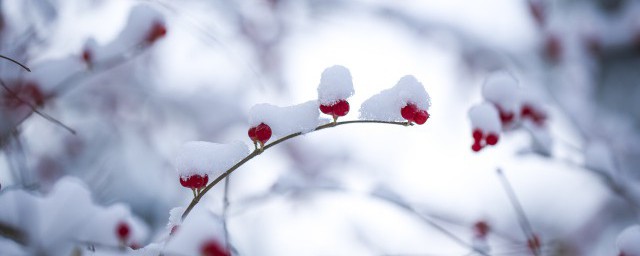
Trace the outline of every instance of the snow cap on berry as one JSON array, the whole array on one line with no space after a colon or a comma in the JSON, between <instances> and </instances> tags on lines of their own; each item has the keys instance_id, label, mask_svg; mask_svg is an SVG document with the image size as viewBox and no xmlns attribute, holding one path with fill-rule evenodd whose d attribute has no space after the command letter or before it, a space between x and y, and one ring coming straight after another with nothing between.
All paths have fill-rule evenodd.
<instances>
[{"instance_id":1,"label":"snow cap on berry","mask_svg":"<svg viewBox=\"0 0 640 256\"><path fill-rule=\"evenodd\" d=\"M485 81L482 90L482 96L488 101L500 106L505 111L512 112L518 114L519 98L520 95L518 86L518 82L514 76L504 71L498 71L489 75Z\"/></svg>"},{"instance_id":2,"label":"snow cap on berry","mask_svg":"<svg viewBox=\"0 0 640 256\"><path fill-rule=\"evenodd\" d=\"M384 90L381 92L364 101L360 109L360 118L368 120L393 121L405 121L401 114L401 109L408 104L413 104L417 106L418 110L423 110L428 111L431 104L431 99L424 87L414 76L408 75L401 78L395 86L389 89Z\"/></svg>"},{"instance_id":3,"label":"snow cap on berry","mask_svg":"<svg viewBox=\"0 0 640 256\"><path fill-rule=\"evenodd\" d=\"M626 256L640 256L640 225L633 225L625 229L618 235L616 243L619 250Z\"/></svg>"},{"instance_id":4,"label":"snow cap on berry","mask_svg":"<svg viewBox=\"0 0 640 256\"><path fill-rule=\"evenodd\" d=\"M501 130L501 123L498 111L495 106L489 103L482 103L472 107L468 113L471 123L472 127L475 129L479 129L485 134L492 133L499 134Z\"/></svg>"},{"instance_id":5,"label":"snow cap on berry","mask_svg":"<svg viewBox=\"0 0 640 256\"><path fill-rule=\"evenodd\" d=\"M196 174L202 175L206 174L211 177L215 178L249 154L249 150L245 144L241 142L235 142L227 144L223 144L201 141L191 141L185 143L181 148L175 160L175 164L176 170L180 177L186 178Z\"/></svg>"},{"instance_id":6,"label":"snow cap on berry","mask_svg":"<svg viewBox=\"0 0 640 256\"><path fill-rule=\"evenodd\" d=\"M224 245L224 230L222 224L222 220L215 216L204 207L196 206L182 224L179 229L167 243L165 249L166 252L179 252L185 255L201 255L201 250L203 245L212 240L219 241L220 245Z\"/></svg>"},{"instance_id":7,"label":"snow cap on berry","mask_svg":"<svg viewBox=\"0 0 640 256\"><path fill-rule=\"evenodd\" d=\"M349 71L345 66L336 65L325 69L322 73L321 80L318 89L318 102L322 105L332 105L340 100L345 100L354 94L354 89L351 75Z\"/></svg>"},{"instance_id":8,"label":"snow cap on berry","mask_svg":"<svg viewBox=\"0 0 640 256\"><path fill-rule=\"evenodd\" d=\"M255 127L262 123L267 124L271 129L273 134L277 136L286 136L286 135L299 132L306 133L314 130L320 123L319 115L320 115L318 103L314 100L300 104L286 107L281 107L265 103L255 105L250 109L249 122L250 127Z\"/></svg>"},{"instance_id":9,"label":"snow cap on berry","mask_svg":"<svg viewBox=\"0 0 640 256\"><path fill-rule=\"evenodd\" d=\"M154 32L158 25L166 27L163 15L157 10L148 5L137 5L132 8L125 26L118 36L112 41L104 45L101 45L92 38L90 38L86 41L83 49L91 53L93 61L98 61L125 53L133 47L142 43L146 43L149 38L150 34Z\"/></svg>"}]
</instances>

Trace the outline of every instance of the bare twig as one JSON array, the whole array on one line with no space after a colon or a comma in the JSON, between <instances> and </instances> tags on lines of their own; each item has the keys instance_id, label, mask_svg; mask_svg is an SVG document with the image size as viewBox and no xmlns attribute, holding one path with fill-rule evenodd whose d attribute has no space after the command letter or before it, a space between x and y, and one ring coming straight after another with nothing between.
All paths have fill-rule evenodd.
<instances>
[{"instance_id":1,"label":"bare twig","mask_svg":"<svg viewBox=\"0 0 640 256\"><path fill-rule=\"evenodd\" d=\"M6 56L2 55L0 55L0 58L2 58L10 61L16 64L24 69L29 72L31 72L31 70L25 65L17 61L16 60Z\"/></svg>"},{"instance_id":2,"label":"bare twig","mask_svg":"<svg viewBox=\"0 0 640 256\"><path fill-rule=\"evenodd\" d=\"M299 131L298 133L294 133L281 138L271 143L265 145L262 149L254 151L248 155L226 171L220 175L202 190L197 196L193 198L191 202L186 209L182 216L183 221L187 217L190 212L205 194L223 179L229 175L238 168L243 165L250 160L263 152L268 149L276 145L285 141L296 137L302 135ZM349 121L346 121L326 124L318 126L314 131L317 131L329 128L347 124L362 123L369 123L388 124L405 126L412 125L404 122L378 121L374 120L353 120Z\"/></svg>"},{"instance_id":3,"label":"bare twig","mask_svg":"<svg viewBox=\"0 0 640 256\"><path fill-rule=\"evenodd\" d=\"M38 110L38 106L35 105L28 101L23 99L15 92L6 85L2 79L0 79L0 83L1 85L10 95L29 107L33 113L35 113L49 121L55 124L60 126L71 133L75 135L76 131L55 118L49 115Z\"/></svg>"},{"instance_id":4,"label":"bare twig","mask_svg":"<svg viewBox=\"0 0 640 256\"><path fill-rule=\"evenodd\" d=\"M503 172L499 167L496 171L500 180L511 203L515 210L521 227L525 236L530 241L535 238L535 234L522 206L519 201L510 183ZM531 249L535 255L540 255L539 247L535 246Z\"/></svg>"},{"instance_id":5,"label":"bare twig","mask_svg":"<svg viewBox=\"0 0 640 256\"><path fill-rule=\"evenodd\" d=\"M27 238L25 234L20 230L0 222L0 236L10 239L21 245L26 245L27 243Z\"/></svg>"}]
</instances>

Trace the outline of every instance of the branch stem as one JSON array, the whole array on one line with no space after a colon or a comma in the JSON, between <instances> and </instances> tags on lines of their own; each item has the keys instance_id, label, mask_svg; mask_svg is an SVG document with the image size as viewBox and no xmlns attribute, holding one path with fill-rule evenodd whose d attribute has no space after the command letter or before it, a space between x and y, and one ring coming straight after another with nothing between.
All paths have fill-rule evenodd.
<instances>
[{"instance_id":1,"label":"branch stem","mask_svg":"<svg viewBox=\"0 0 640 256\"><path fill-rule=\"evenodd\" d=\"M265 145L261 149L255 150L237 163L226 171L220 175L209 184L195 197L193 199L185 210L182 216L183 221L187 217L190 212L205 194L216 185L241 166L258 155L270 148L276 145L288 140L296 137L302 135L302 133L298 132L283 137L270 143ZM347 124L364 123L391 124L391 125L410 126L405 122L382 121L372 120L349 120L351 121L333 122L321 125L315 128L312 132Z\"/></svg>"}]
</instances>

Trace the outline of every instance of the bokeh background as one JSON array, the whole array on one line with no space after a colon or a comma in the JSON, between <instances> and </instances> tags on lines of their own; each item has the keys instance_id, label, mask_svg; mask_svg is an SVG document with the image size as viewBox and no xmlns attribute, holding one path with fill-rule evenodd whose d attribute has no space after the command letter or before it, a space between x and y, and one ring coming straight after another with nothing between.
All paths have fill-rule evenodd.
<instances>
[{"instance_id":1,"label":"bokeh background","mask_svg":"<svg viewBox=\"0 0 640 256\"><path fill-rule=\"evenodd\" d=\"M357 119L359 104L409 74L418 77L432 97L431 117L424 126L402 127L368 124L349 125L312 133L274 147L232 174L230 184L229 232L231 242L241 255L463 255L469 252L423 220L428 217L464 239L473 239L473 224L484 219L499 236L491 243L494 254L527 255L527 245L513 208L495 170L501 168L510 181L533 228L543 241L545 255L617 255L615 240L620 231L638 220L640 187L640 0L553 1L531 0L436 1L354 0L135 1L131 0L1 0L0 5L0 53L28 65L42 82L29 90L25 84L7 82L35 105L40 113L13 101L7 90L2 90L0 117L0 184L3 188L46 192L61 176L77 176L89 185L95 200L104 206L123 201L151 228L151 241L165 231L170 208L187 205L192 192L181 187L172 163L180 144L195 139L222 143L240 140L247 142L248 111L254 104L265 103L287 106L315 99L323 68L338 64L350 68L356 92L346 119ZM500 70L508 71L518 79L520 87L538 98L550 117L545 127L553 142L549 151L537 151L532 133L524 129L504 133L498 145L476 153L469 148L473 142L467 112L471 105L482 102L481 87L488 74ZM89 40L103 46L118 39L129 21L130 10L143 4L163 14L167 35L134 54L121 52L122 60L105 68L89 69L81 58ZM9 61L0 62L0 78L15 82L30 75ZM221 212L223 183L208 193L203 203L215 213ZM51 117L74 130L75 134L43 116ZM64 78L78 73L84 74L70 81ZM68 85L46 87L67 80Z\"/></svg>"}]
</instances>

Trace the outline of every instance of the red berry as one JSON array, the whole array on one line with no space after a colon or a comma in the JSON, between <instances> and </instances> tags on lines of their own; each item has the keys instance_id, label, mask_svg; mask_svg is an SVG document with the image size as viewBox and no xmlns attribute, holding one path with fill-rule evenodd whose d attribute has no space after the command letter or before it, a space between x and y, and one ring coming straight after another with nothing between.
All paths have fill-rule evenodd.
<instances>
[{"instance_id":1,"label":"red berry","mask_svg":"<svg viewBox=\"0 0 640 256\"><path fill-rule=\"evenodd\" d=\"M528 117L529 117L533 116L534 111L532 107L526 104L522 106L521 111L521 115L523 118Z\"/></svg>"},{"instance_id":2,"label":"red berry","mask_svg":"<svg viewBox=\"0 0 640 256\"><path fill-rule=\"evenodd\" d=\"M412 103L409 103L401 109L401 113L402 117L411 122L413 122L415 116L418 111L418 109L416 105Z\"/></svg>"},{"instance_id":3,"label":"red berry","mask_svg":"<svg viewBox=\"0 0 640 256\"><path fill-rule=\"evenodd\" d=\"M429 116L428 112L424 110L417 111L413 118L416 124L421 125L425 123L428 120Z\"/></svg>"},{"instance_id":4,"label":"red berry","mask_svg":"<svg viewBox=\"0 0 640 256\"><path fill-rule=\"evenodd\" d=\"M204 256L226 256L230 255L223 246L220 245L217 241L213 240L208 240L210 241L205 242L201 248L201 255Z\"/></svg>"},{"instance_id":5,"label":"red berry","mask_svg":"<svg viewBox=\"0 0 640 256\"><path fill-rule=\"evenodd\" d=\"M475 223L473 228L475 233L477 237L481 237L482 238L486 237L490 230L490 226L484 221L479 221Z\"/></svg>"},{"instance_id":6,"label":"red berry","mask_svg":"<svg viewBox=\"0 0 640 256\"><path fill-rule=\"evenodd\" d=\"M529 249L533 252L537 252L540 250L541 244L539 238L536 234L533 234L532 237L527 240L527 245Z\"/></svg>"},{"instance_id":7,"label":"red berry","mask_svg":"<svg viewBox=\"0 0 640 256\"><path fill-rule=\"evenodd\" d=\"M269 140L272 135L272 131L270 127L266 124L262 123L257 126L256 127L255 133L256 135L256 139L264 144L265 143Z\"/></svg>"},{"instance_id":8,"label":"red berry","mask_svg":"<svg viewBox=\"0 0 640 256\"><path fill-rule=\"evenodd\" d=\"M333 114L337 116L344 116L348 113L350 108L349 103L345 100L340 100L332 106L333 110Z\"/></svg>"},{"instance_id":9,"label":"red berry","mask_svg":"<svg viewBox=\"0 0 640 256\"><path fill-rule=\"evenodd\" d=\"M87 64L91 64L93 60L93 56L92 52L88 49L84 49L82 53L82 57L83 61Z\"/></svg>"},{"instance_id":10,"label":"red berry","mask_svg":"<svg viewBox=\"0 0 640 256\"><path fill-rule=\"evenodd\" d=\"M333 106L331 105L327 106L329 105L320 105L319 107L322 113L330 115L333 115Z\"/></svg>"},{"instance_id":11,"label":"red berry","mask_svg":"<svg viewBox=\"0 0 640 256\"><path fill-rule=\"evenodd\" d=\"M482 146L479 141L477 141L472 145L471 149L475 152L479 152L482 148Z\"/></svg>"},{"instance_id":12,"label":"red berry","mask_svg":"<svg viewBox=\"0 0 640 256\"><path fill-rule=\"evenodd\" d=\"M533 1L529 1L529 9L533 17L538 24L539 25L543 25L545 22L545 10L542 1L538 0L531 0Z\"/></svg>"},{"instance_id":13,"label":"red berry","mask_svg":"<svg viewBox=\"0 0 640 256\"><path fill-rule=\"evenodd\" d=\"M180 177L180 182L183 187L194 189L204 187L208 182L208 176L209 175L205 174L202 176L198 174L194 174L186 178L182 177Z\"/></svg>"},{"instance_id":14,"label":"red berry","mask_svg":"<svg viewBox=\"0 0 640 256\"><path fill-rule=\"evenodd\" d=\"M563 51L562 47L562 43L559 37L553 34L551 34L547 36L545 43L545 54L548 59L553 62L557 62L561 57Z\"/></svg>"},{"instance_id":15,"label":"red berry","mask_svg":"<svg viewBox=\"0 0 640 256\"><path fill-rule=\"evenodd\" d=\"M472 135L474 139L474 141L479 142L483 137L483 133L481 129L477 128L478 129L474 129Z\"/></svg>"},{"instance_id":16,"label":"red berry","mask_svg":"<svg viewBox=\"0 0 640 256\"><path fill-rule=\"evenodd\" d=\"M145 42L149 44L153 43L159 39L165 36L167 32L166 26L160 22L154 22L145 39Z\"/></svg>"},{"instance_id":17,"label":"red berry","mask_svg":"<svg viewBox=\"0 0 640 256\"><path fill-rule=\"evenodd\" d=\"M141 248L140 244L136 243L132 243L129 247L134 250L137 250Z\"/></svg>"},{"instance_id":18,"label":"red berry","mask_svg":"<svg viewBox=\"0 0 640 256\"><path fill-rule=\"evenodd\" d=\"M499 113L502 124L505 125L510 123L514 120L515 114L512 112L502 111L504 110L499 109Z\"/></svg>"},{"instance_id":19,"label":"red berry","mask_svg":"<svg viewBox=\"0 0 640 256\"><path fill-rule=\"evenodd\" d=\"M254 142L258 141L257 140L256 132L256 128L255 127L251 127L248 131L248 135L250 139Z\"/></svg>"},{"instance_id":20,"label":"red berry","mask_svg":"<svg viewBox=\"0 0 640 256\"><path fill-rule=\"evenodd\" d=\"M130 234L130 229L129 225L125 222L119 222L116 228L117 235L119 240L124 242L125 241L129 238Z\"/></svg>"},{"instance_id":21,"label":"red berry","mask_svg":"<svg viewBox=\"0 0 640 256\"><path fill-rule=\"evenodd\" d=\"M493 133L489 133L486 138L486 143L489 145L496 145L499 139L499 136L497 134Z\"/></svg>"}]
</instances>

